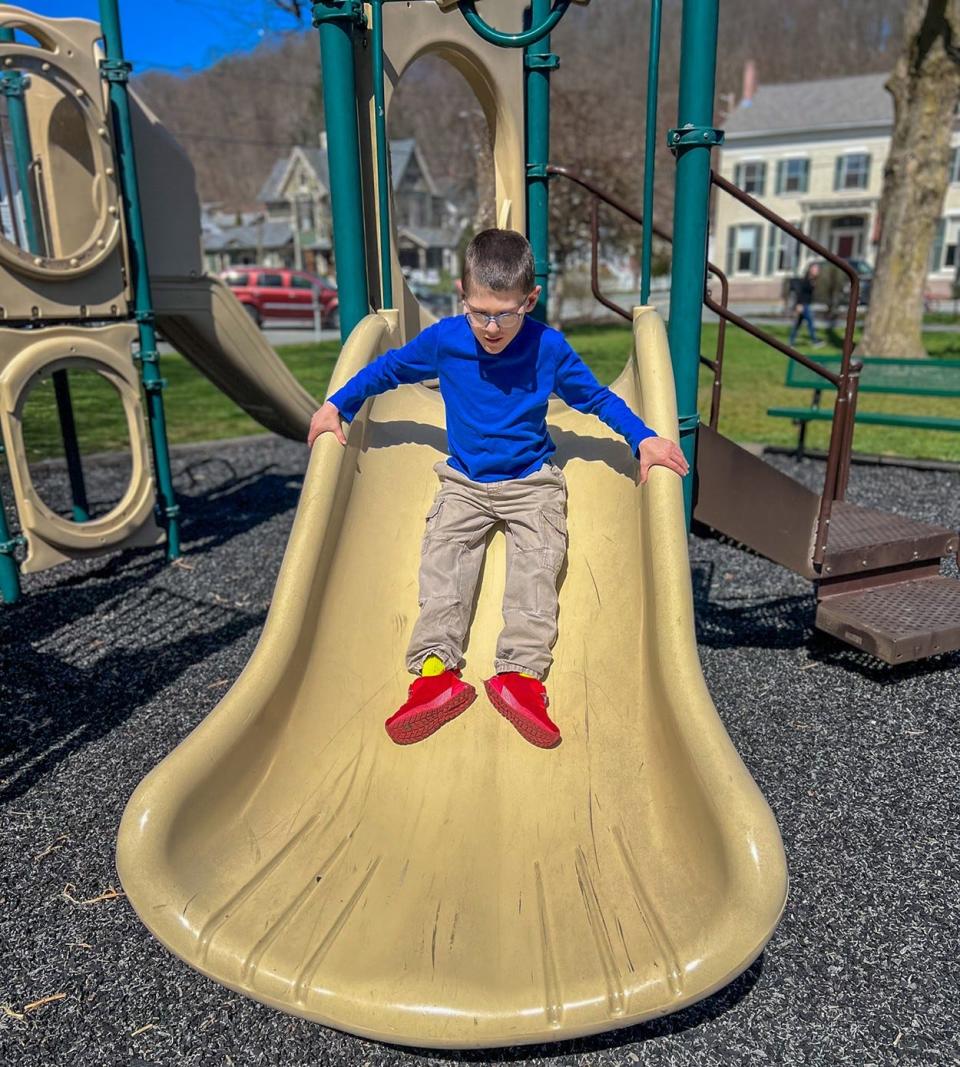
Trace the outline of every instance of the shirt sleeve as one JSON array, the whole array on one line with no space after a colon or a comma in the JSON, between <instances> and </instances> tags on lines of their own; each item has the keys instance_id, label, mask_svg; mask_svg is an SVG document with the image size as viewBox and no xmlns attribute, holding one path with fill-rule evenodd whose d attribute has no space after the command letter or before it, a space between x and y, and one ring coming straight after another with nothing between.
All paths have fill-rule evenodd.
<instances>
[{"instance_id":1,"label":"shirt sleeve","mask_svg":"<svg viewBox=\"0 0 960 1067\"><path fill-rule=\"evenodd\" d=\"M572 407L582 412L594 415L625 438L635 455L642 440L657 436L627 405L623 400L606 387L601 385L579 355L565 341L558 360L555 383L555 393Z\"/></svg>"},{"instance_id":2,"label":"shirt sleeve","mask_svg":"<svg viewBox=\"0 0 960 1067\"><path fill-rule=\"evenodd\" d=\"M356 415L367 398L395 389L400 385L424 381L437 375L438 323L423 331L407 345L391 350L374 360L355 375L339 390L327 398L338 410L342 418L349 423Z\"/></svg>"}]
</instances>

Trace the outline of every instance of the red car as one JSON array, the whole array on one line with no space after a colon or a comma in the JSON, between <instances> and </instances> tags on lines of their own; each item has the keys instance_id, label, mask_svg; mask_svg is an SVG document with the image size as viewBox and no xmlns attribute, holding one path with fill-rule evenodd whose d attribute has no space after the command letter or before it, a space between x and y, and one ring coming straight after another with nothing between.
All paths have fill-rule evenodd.
<instances>
[{"instance_id":1,"label":"red car","mask_svg":"<svg viewBox=\"0 0 960 1067\"><path fill-rule=\"evenodd\" d=\"M319 304L322 326L335 329L339 327L338 295L335 286L325 278L301 270L250 266L232 268L219 276L231 288L254 322L259 326L267 319L278 319L308 323L314 320L314 306Z\"/></svg>"}]
</instances>

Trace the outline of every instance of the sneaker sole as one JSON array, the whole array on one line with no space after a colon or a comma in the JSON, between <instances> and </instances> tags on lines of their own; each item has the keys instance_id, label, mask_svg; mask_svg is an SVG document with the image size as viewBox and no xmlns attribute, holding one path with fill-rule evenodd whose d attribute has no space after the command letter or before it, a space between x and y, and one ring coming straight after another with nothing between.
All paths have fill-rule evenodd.
<instances>
[{"instance_id":1,"label":"sneaker sole","mask_svg":"<svg viewBox=\"0 0 960 1067\"><path fill-rule=\"evenodd\" d=\"M495 689L485 682L486 691L490 701L496 710L514 726L524 739L537 747L548 749L553 748L560 744L562 738L560 734L551 732L537 723L528 719L507 704Z\"/></svg>"},{"instance_id":2,"label":"sneaker sole","mask_svg":"<svg viewBox=\"0 0 960 1067\"><path fill-rule=\"evenodd\" d=\"M428 737L441 727L461 714L475 701L477 694L473 688L469 687L444 704L428 710L412 712L403 722L386 727L387 735L397 744L403 745L416 743Z\"/></svg>"}]
</instances>

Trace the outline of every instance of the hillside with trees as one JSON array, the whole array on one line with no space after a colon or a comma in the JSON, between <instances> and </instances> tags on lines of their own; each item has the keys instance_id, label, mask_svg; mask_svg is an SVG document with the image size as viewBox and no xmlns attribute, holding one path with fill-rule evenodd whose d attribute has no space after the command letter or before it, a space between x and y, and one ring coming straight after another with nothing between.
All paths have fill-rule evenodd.
<instances>
[{"instance_id":1,"label":"hillside with trees","mask_svg":"<svg viewBox=\"0 0 960 1067\"><path fill-rule=\"evenodd\" d=\"M275 159L296 144L316 144L323 124L317 31L306 28L287 33L251 52L228 57L207 70L187 76L152 71L136 77L135 88L188 151L196 169L201 197L229 209L250 208ZM649 9L648 0L606 0L571 9L554 35L554 48L561 56L561 68L553 77L552 159L587 172L630 202L638 202L642 179L643 124ZM901 47L903 0L795 0L790 5L758 4L753 0L722 0L717 81L718 122L739 97L744 63L754 59L760 84L891 70ZM426 58L414 65L399 87L390 114L391 137L416 136L437 183L459 201L484 201L489 162L483 122L465 82L442 60ZM669 221L673 172L662 134L676 119L681 0L665 0L659 110L657 213L661 221ZM558 254L583 236L579 193L556 186L553 210ZM305 6L278 0L288 12Z\"/></svg>"}]
</instances>

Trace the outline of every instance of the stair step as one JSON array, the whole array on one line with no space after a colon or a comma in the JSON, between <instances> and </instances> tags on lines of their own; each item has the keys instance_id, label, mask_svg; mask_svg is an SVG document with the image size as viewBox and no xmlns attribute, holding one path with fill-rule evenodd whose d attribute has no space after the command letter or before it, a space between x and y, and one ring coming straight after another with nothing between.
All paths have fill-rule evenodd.
<instances>
[{"instance_id":1,"label":"stair step","mask_svg":"<svg viewBox=\"0 0 960 1067\"><path fill-rule=\"evenodd\" d=\"M937 576L888 584L877 588L824 597L817 606L816 627L891 664L898 664L960 649L960 581L951 577Z\"/></svg>"},{"instance_id":2,"label":"stair step","mask_svg":"<svg viewBox=\"0 0 960 1067\"><path fill-rule=\"evenodd\" d=\"M822 572L824 578L881 569L922 560L935 560L955 554L958 547L958 536L955 530L871 508L863 507L845 502L836 502L833 506Z\"/></svg>"}]
</instances>

